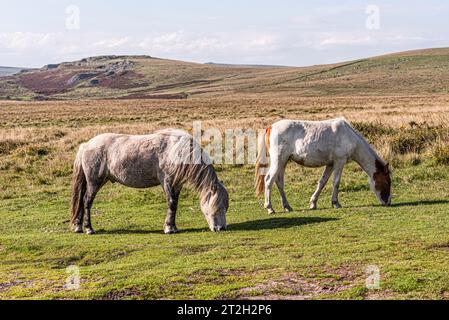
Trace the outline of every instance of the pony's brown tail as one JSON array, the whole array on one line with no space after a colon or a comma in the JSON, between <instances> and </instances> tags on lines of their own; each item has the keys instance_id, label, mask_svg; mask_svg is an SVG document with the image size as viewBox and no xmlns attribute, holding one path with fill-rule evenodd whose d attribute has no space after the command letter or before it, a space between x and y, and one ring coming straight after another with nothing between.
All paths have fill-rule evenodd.
<instances>
[{"instance_id":1,"label":"pony's brown tail","mask_svg":"<svg viewBox=\"0 0 449 320\"><path fill-rule=\"evenodd\" d=\"M82 147L81 146L74 164L73 170L72 187L71 210L71 221L72 225L76 223L77 218L81 215L84 208L84 196L86 192L86 186L87 184L85 174L82 165L81 160L81 156L82 152L81 151Z\"/></svg>"},{"instance_id":2,"label":"pony's brown tail","mask_svg":"<svg viewBox=\"0 0 449 320\"><path fill-rule=\"evenodd\" d=\"M255 175L256 179L255 184L256 192L256 196L260 196L264 192L265 188L265 179L267 168L269 167L269 163L268 159L269 155L270 141L271 127L266 129L265 134L261 138L259 142L259 151L256 162Z\"/></svg>"}]
</instances>

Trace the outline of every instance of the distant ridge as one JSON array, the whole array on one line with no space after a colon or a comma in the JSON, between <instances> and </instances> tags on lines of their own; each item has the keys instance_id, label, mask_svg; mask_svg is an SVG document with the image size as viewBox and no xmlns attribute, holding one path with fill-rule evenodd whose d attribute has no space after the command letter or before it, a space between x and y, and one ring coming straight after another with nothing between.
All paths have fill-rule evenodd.
<instances>
[{"instance_id":1,"label":"distant ridge","mask_svg":"<svg viewBox=\"0 0 449 320\"><path fill-rule=\"evenodd\" d=\"M156 58L149 56L120 56L110 55L86 58L78 61L50 64L42 68L20 72L21 68L4 68L9 75L0 78L0 99L33 99L37 100L54 99L189 99L195 97L228 96L234 97L238 94L245 94L295 96L349 96L353 95L376 96L426 95L449 94L449 48L436 48L410 51L332 64L301 67L208 63L204 64Z\"/></svg>"},{"instance_id":2,"label":"distant ridge","mask_svg":"<svg viewBox=\"0 0 449 320\"><path fill-rule=\"evenodd\" d=\"M220 67L225 67L244 68L291 68L290 66L274 65L253 64L231 64L221 63L207 62L206 65L210 65Z\"/></svg>"},{"instance_id":3,"label":"distant ridge","mask_svg":"<svg viewBox=\"0 0 449 320\"><path fill-rule=\"evenodd\" d=\"M11 67L6 67L0 66L0 76L4 76L13 75L20 72L24 70L29 70L29 68L25 68Z\"/></svg>"}]
</instances>

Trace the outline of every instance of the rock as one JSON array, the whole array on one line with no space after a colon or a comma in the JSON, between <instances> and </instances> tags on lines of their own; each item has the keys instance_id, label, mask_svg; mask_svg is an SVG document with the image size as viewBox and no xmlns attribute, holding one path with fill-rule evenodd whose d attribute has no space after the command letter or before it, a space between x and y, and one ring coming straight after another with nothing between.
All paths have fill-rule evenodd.
<instances>
[{"instance_id":1,"label":"rock","mask_svg":"<svg viewBox=\"0 0 449 320\"><path fill-rule=\"evenodd\" d=\"M50 99L46 96L40 95L38 95L32 98L36 101L46 101Z\"/></svg>"},{"instance_id":2,"label":"rock","mask_svg":"<svg viewBox=\"0 0 449 320\"><path fill-rule=\"evenodd\" d=\"M77 82L81 81L97 76L97 74L95 73L79 73L81 74L77 74L71 77L67 82L68 85L72 85L77 83Z\"/></svg>"},{"instance_id":3,"label":"rock","mask_svg":"<svg viewBox=\"0 0 449 320\"><path fill-rule=\"evenodd\" d=\"M61 65L59 64L49 64L45 67L47 70L56 69Z\"/></svg>"}]
</instances>

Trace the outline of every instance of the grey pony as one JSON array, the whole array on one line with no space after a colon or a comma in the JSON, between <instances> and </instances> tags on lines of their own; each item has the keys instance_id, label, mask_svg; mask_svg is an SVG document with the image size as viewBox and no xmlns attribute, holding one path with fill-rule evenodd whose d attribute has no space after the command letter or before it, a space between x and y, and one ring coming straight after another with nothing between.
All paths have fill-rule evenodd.
<instances>
[{"instance_id":1,"label":"grey pony","mask_svg":"<svg viewBox=\"0 0 449 320\"><path fill-rule=\"evenodd\" d=\"M168 209L163 232L169 234L178 232L175 221L180 192L184 184L189 184L199 192L201 209L212 232L226 230L226 213L228 209L229 201L227 190L217 176L208 156L201 148L191 135L182 130L168 129L148 135L103 134L95 137L88 142L80 146L74 165L72 188L71 215L71 223L73 231L77 233L83 233L83 226L87 234L93 234L94 230L91 223L91 210L96 194L108 181L134 188L148 188L161 185L165 191Z\"/></svg>"}]
</instances>

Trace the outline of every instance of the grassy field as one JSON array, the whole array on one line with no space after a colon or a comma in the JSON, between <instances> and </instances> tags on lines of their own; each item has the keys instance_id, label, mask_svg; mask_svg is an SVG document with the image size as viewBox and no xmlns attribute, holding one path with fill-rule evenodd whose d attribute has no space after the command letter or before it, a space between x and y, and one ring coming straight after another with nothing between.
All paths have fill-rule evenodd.
<instances>
[{"instance_id":1,"label":"grassy field","mask_svg":"<svg viewBox=\"0 0 449 320\"><path fill-rule=\"evenodd\" d=\"M314 299L330 298L353 299L384 299L420 298L443 299L449 297L449 158L448 95L395 96L288 97L272 94L240 94L235 96L198 98L183 100L125 100L30 102L0 101L0 278L0 298L177 299L265 298ZM252 166L221 165L216 167L230 194L227 232L216 234L209 232L195 193L187 190L182 194L177 223L182 232L171 236L162 234L166 205L162 189L136 190L109 184L100 193L94 206L92 222L98 233L93 236L72 234L69 230L69 213L71 166L79 144L101 132L147 133L166 126L190 129L194 120L202 120L204 127L235 128L262 128L279 119L322 119L345 115L393 165L393 207L380 207L369 189L366 175L353 164L346 167L343 177L340 199L344 209L331 209L329 186L325 189L316 212L306 209L321 171L290 164L287 170L286 191L295 212L268 216L254 195ZM81 285L79 290L66 290L67 267L72 265L80 267ZM368 290L365 285L368 266L377 266L381 274L380 289ZM280 201L275 191L274 203L280 212Z\"/></svg>"}]
</instances>

